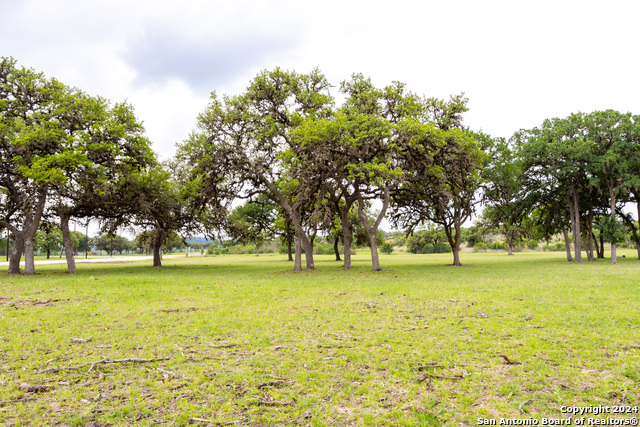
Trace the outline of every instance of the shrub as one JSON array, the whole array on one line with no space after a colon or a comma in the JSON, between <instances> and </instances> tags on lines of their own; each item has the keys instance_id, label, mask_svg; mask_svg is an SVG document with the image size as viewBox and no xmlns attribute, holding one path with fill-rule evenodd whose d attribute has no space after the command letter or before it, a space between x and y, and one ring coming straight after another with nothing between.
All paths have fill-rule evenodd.
<instances>
[{"instance_id":1,"label":"shrub","mask_svg":"<svg viewBox=\"0 0 640 427\"><path fill-rule=\"evenodd\" d=\"M483 242L477 242L473 247L474 251L476 252L485 251L487 250L487 245Z\"/></svg>"},{"instance_id":2,"label":"shrub","mask_svg":"<svg viewBox=\"0 0 640 427\"><path fill-rule=\"evenodd\" d=\"M488 246L489 249L496 250L503 250L508 249L508 244L505 242L496 242L498 241L491 243Z\"/></svg>"},{"instance_id":3,"label":"shrub","mask_svg":"<svg viewBox=\"0 0 640 427\"><path fill-rule=\"evenodd\" d=\"M382 253L387 254L391 254L393 251L393 246L389 243L384 243L380 249Z\"/></svg>"}]
</instances>

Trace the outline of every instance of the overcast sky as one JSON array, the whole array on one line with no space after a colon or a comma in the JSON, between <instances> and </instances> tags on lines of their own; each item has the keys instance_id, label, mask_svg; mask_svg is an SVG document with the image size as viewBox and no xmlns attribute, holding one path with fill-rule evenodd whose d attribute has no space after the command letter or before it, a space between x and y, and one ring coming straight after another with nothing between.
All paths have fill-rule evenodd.
<instances>
[{"instance_id":1,"label":"overcast sky","mask_svg":"<svg viewBox=\"0 0 640 427\"><path fill-rule=\"evenodd\" d=\"M573 112L611 108L640 114L639 60L637 53L640 40L640 1L540 1L497 0L423 1L334 1L314 2L278 0L211 1L199 0L165 1L121 0L0 0L0 56L11 56L24 65L95 95L104 96L114 102L129 100L142 120L155 150L163 160L173 155L176 147L194 129L197 115L206 107L210 92L239 94L259 71L278 67L305 73L317 66L335 86L358 71L371 78L376 85L383 86L394 80L405 82L417 94L444 98L464 91L470 100L465 122L469 127L507 138L519 129L537 126L547 117L563 117Z\"/></svg>"}]
</instances>

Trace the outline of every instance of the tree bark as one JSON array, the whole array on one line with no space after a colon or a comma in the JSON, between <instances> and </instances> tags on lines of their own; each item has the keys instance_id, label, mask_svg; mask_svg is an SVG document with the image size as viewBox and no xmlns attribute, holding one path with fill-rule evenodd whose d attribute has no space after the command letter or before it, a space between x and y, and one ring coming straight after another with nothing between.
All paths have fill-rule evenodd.
<instances>
[{"instance_id":1,"label":"tree bark","mask_svg":"<svg viewBox=\"0 0 640 427\"><path fill-rule=\"evenodd\" d=\"M76 274L76 268L75 261L69 228L69 224L70 216L65 213L59 212L60 220L60 224L62 232L63 240L63 244L67 265L67 270L68 274Z\"/></svg>"},{"instance_id":2,"label":"tree bark","mask_svg":"<svg viewBox=\"0 0 640 427\"><path fill-rule=\"evenodd\" d=\"M47 260L51 259L50 258L50 250L51 249L47 248L46 257Z\"/></svg>"},{"instance_id":3,"label":"tree bark","mask_svg":"<svg viewBox=\"0 0 640 427\"><path fill-rule=\"evenodd\" d=\"M309 241L305 233L300 220L300 217L282 194L275 186L275 185L264 176L258 173L257 176L260 181L265 185L280 205L287 213L293 224L297 240L300 240L305 251L306 267L308 269L314 269L313 251ZM297 271L297 265L294 265L294 271Z\"/></svg>"},{"instance_id":4,"label":"tree bark","mask_svg":"<svg viewBox=\"0 0 640 427\"><path fill-rule=\"evenodd\" d=\"M595 261L594 252L594 247L593 249L594 243L592 238L593 232L593 213L589 212L587 216L587 229L585 233L586 234L585 238L587 243L587 255L588 261Z\"/></svg>"},{"instance_id":5,"label":"tree bark","mask_svg":"<svg viewBox=\"0 0 640 427\"><path fill-rule=\"evenodd\" d=\"M459 251L460 253L461 233L460 224L456 223L454 225L454 234L450 227L445 227L445 233L447 236L448 241L452 249L453 257L453 266L463 266L460 260Z\"/></svg>"},{"instance_id":6,"label":"tree bark","mask_svg":"<svg viewBox=\"0 0 640 427\"><path fill-rule=\"evenodd\" d=\"M573 261L572 257L571 248L571 244L568 231L566 228L562 228L563 236L564 236L565 246L567 259L568 263Z\"/></svg>"},{"instance_id":7,"label":"tree bark","mask_svg":"<svg viewBox=\"0 0 640 427\"><path fill-rule=\"evenodd\" d=\"M156 229L156 235L154 240L153 249L153 267L162 267L161 256L161 250L163 242L164 242L165 234L164 230Z\"/></svg>"},{"instance_id":8,"label":"tree bark","mask_svg":"<svg viewBox=\"0 0 640 427\"><path fill-rule=\"evenodd\" d=\"M344 258L343 269L345 270L349 270L352 268L351 247L353 236L353 226L348 216L348 211L341 213L342 218L341 218L343 237L343 254Z\"/></svg>"},{"instance_id":9,"label":"tree bark","mask_svg":"<svg viewBox=\"0 0 640 427\"><path fill-rule=\"evenodd\" d=\"M300 240L296 237L295 240L295 256L294 267L294 271L301 271L302 269L301 259L302 255L301 253L302 251Z\"/></svg>"},{"instance_id":10,"label":"tree bark","mask_svg":"<svg viewBox=\"0 0 640 427\"><path fill-rule=\"evenodd\" d=\"M8 274L20 274L20 262L24 248L24 238L22 237L22 233L14 233L14 243L10 250L9 257L9 263Z\"/></svg>"},{"instance_id":11,"label":"tree bark","mask_svg":"<svg viewBox=\"0 0 640 427\"><path fill-rule=\"evenodd\" d=\"M593 230L591 230L591 238L594 243L593 245L595 249L596 254L596 258L603 258L604 256L601 252L600 247L594 233L593 234Z\"/></svg>"},{"instance_id":12,"label":"tree bark","mask_svg":"<svg viewBox=\"0 0 640 427\"><path fill-rule=\"evenodd\" d=\"M637 192L635 192L633 193L637 201L636 203L637 213L640 215L640 198L639 200ZM638 255L638 260L640 260L640 241L636 241L636 247ZM640 227L640 217L639 215L638 217L639 223L639 229ZM7 242L8 244L8 239Z\"/></svg>"},{"instance_id":13,"label":"tree bark","mask_svg":"<svg viewBox=\"0 0 640 427\"><path fill-rule=\"evenodd\" d=\"M573 238L574 242L574 250L575 254L574 261L576 263L582 263L582 258L581 254L582 250L581 245L580 218L580 214L578 194L574 184L572 182L570 185L571 194L569 196L569 207L571 215L572 229Z\"/></svg>"},{"instance_id":14,"label":"tree bark","mask_svg":"<svg viewBox=\"0 0 640 427\"><path fill-rule=\"evenodd\" d=\"M287 243L287 247L288 261L294 261L292 254L292 244L291 239L288 239Z\"/></svg>"},{"instance_id":15,"label":"tree bark","mask_svg":"<svg viewBox=\"0 0 640 427\"><path fill-rule=\"evenodd\" d=\"M31 275L35 274L34 244L33 237L27 236L25 239L24 247L25 257L25 266L24 275Z\"/></svg>"},{"instance_id":16,"label":"tree bark","mask_svg":"<svg viewBox=\"0 0 640 427\"><path fill-rule=\"evenodd\" d=\"M615 219L615 213L616 197L615 192L611 183L608 184L610 196L611 205L610 206L611 212L612 226ZM616 242L614 238L612 238L611 245L611 257L610 264L617 264L617 248Z\"/></svg>"},{"instance_id":17,"label":"tree bark","mask_svg":"<svg viewBox=\"0 0 640 427\"><path fill-rule=\"evenodd\" d=\"M44 210L46 199L46 189L41 189L38 202L33 216L25 218L25 226L23 231L24 235L25 268L24 273L26 275L31 275L35 274L34 245L33 245L35 236Z\"/></svg>"},{"instance_id":18,"label":"tree bark","mask_svg":"<svg viewBox=\"0 0 640 427\"><path fill-rule=\"evenodd\" d=\"M383 206L373 226L369 224L369 222L364 211L364 201L361 194L358 193L358 214L361 221L369 238L371 251L372 263L372 271L382 271L379 261L377 242L377 231L380 223L386 213L390 200L390 192L388 188L385 188L383 192Z\"/></svg>"},{"instance_id":19,"label":"tree bark","mask_svg":"<svg viewBox=\"0 0 640 427\"><path fill-rule=\"evenodd\" d=\"M338 261L341 261L341 259L338 246L339 246L339 237L336 236L334 239L334 251L336 259L334 260Z\"/></svg>"}]
</instances>

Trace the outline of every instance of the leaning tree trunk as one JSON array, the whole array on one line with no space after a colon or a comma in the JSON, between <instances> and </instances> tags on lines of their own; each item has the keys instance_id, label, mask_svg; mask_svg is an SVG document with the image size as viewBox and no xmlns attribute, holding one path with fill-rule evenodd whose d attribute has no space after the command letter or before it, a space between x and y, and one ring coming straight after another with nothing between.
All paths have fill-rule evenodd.
<instances>
[{"instance_id":1,"label":"leaning tree trunk","mask_svg":"<svg viewBox=\"0 0 640 427\"><path fill-rule=\"evenodd\" d=\"M34 239L44 210L46 199L46 189L41 189L39 199L33 217L28 217L25 221L25 227L23 231L24 235L25 268L24 273L26 275L31 275L35 274L34 243Z\"/></svg>"},{"instance_id":2,"label":"leaning tree trunk","mask_svg":"<svg viewBox=\"0 0 640 427\"><path fill-rule=\"evenodd\" d=\"M383 194L383 206L373 226L369 224L369 222L364 211L364 201L361 194L358 193L358 215L368 236L371 250L372 266L372 271L382 271L379 261L377 242L377 231L381 221L383 219L390 202L390 192L388 188L385 188Z\"/></svg>"},{"instance_id":3,"label":"leaning tree trunk","mask_svg":"<svg viewBox=\"0 0 640 427\"><path fill-rule=\"evenodd\" d=\"M298 257L298 249L297 245L301 245L305 252L306 269L314 269L313 248L311 243L304 232L302 226L298 223L294 222L294 226L296 231L296 257ZM301 271L301 262L299 266L297 262L294 263L294 271Z\"/></svg>"},{"instance_id":4,"label":"leaning tree trunk","mask_svg":"<svg viewBox=\"0 0 640 427\"><path fill-rule=\"evenodd\" d=\"M371 233L373 234L368 233L371 250L372 262L372 271L382 271L382 268L380 267L378 250L377 243L376 238L377 240L377 232Z\"/></svg>"},{"instance_id":5,"label":"leaning tree trunk","mask_svg":"<svg viewBox=\"0 0 640 427\"><path fill-rule=\"evenodd\" d=\"M592 229L591 231L591 237L596 254L596 258L603 258L603 254L601 254L600 248L598 244L598 242Z\"/></svg>"},{"instance_id":6,"label":"leaning tree trunk","mask_svg":"<svg viewBox=\"0 0 640 427\"><path fill-rule=\"evenodd\" d=\"M20 274L20 262L24 248L24 238L22 237L22 233L14 233L14 243L9 253L9 263L8 274Z\"/></svg>"},{"instance_id":7,"label":"leaning tree trunk","mask_svg":"<svg viewBox=\"0 0 640 427\"><path fill-rule=\"evenodd\" d=\"M336 259L334 260L338 261L341 261L341 259L338 246L339 244L339 237L336 236L334 239L334 251Z\"/></svg>"},{"instance_id":8,"label":"leaning tree trunk","mask_svg":"<svg viewBox=\"0 0 640 427\"><path fill-rule=\"evenodd\" d=\"M67 268L68 274L76 274L76 268L73 247L70 234L69 226L69 222L70 216L64 213L60 213L60 222L62 233L64 250L67 264Z\"/></svg>"},{"instance_id":9,"label":"leaning tree trunk","mask_svg":"<svg viewBox=\"0 0 640 427\"><path fill-rule=\"evenodd\" d=\"M269 190L279 205L285 210L293 224L297 240L299 240L305 250L306 268L309 269L314 269L313 251L310 243L305 233L300 219L300 215L293 208L279 190L275 186L274 184L261 174L258 174L257 177ZM294 271L301 271L301 266L294 262Z\"/></svg>"},{"instance_id":10,"label":"leaning tree trunk","mask_svg":"<svg viewBox=\"0 0 640 427\"><path fill-rule=\"evenodd\" d=\"M566 228L562 228L563 235L564 237L566 254L568 262L572 262L571 244L569 234L567 229Z\"/></svg>"},{"instance_id":11,"label":"leaning tree trunk","mask_svg":"<svg viewBox=\"0 0 640 427\"><path fill-rule=\"evenodd\" d=\"M295 256L294 267L294 271L300 271L302 270L302 266L301 262L302 254L301 255L302 250L299 238L295 238Z\"/></svg>"}]
</instances>

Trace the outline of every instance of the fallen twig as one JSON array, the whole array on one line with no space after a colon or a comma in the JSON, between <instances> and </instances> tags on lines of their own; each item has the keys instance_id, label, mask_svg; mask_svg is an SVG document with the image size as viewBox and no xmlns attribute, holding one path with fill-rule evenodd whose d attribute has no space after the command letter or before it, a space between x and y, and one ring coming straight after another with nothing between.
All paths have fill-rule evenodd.
<instances>
[{"instance_id":1,"label":"fallen twig","mask_svg":"<svg viewBox=\"0 0 640 427\"><path fill-rule=\"evenodd\" d=\"M176 378L185 380L190 381L190 379L183 376L183 375L175 373L171 371L165 370L161 368L157 368L157 370L161 373L168 375L170 375Z\"/></svg>"},{"instance_id":2,"label":"fallen twig","mask_svg":"<svg viewBox=\"0 0 640 427\"><path fill-rule=\"evenodd\" d=\"M53 385L33 385L25 383L20 383L18 387L22 390L26 392L33 393L37 393L50 391L54 389L56 387Z\"/></svg>"},{"instance_id":3,"label":"fallen twig","mask_svg":"<svg viewBox=\"0 0 640 427\"><path fill-rule=\"evenodd\" d=\"M116 359L104 358L95 362L92 362L81 365L65 367L55 367L46 369L42 371L38 372L38 374L49 372L56 372L68 370L78 370L83 368L89 366L89 368L87 372L91 372L96 366L103 364L141 363L150 363L152 362L169 360L169 357L165 357L163 358L141 359L124 358L126 359Z\"/></svg>"},{"instance_id":4,"label":"fallen twig","mask_svg":"<svg viewBox=\"0 0 640 427\"><path fill-rule=\"evenodd\" d=\"M317 347L320 348L352 348L351 346L339 344L318 344Z\"/></svg>"},{"instance_id":5,"label":"fallen twig","mask_svg":"<svg viewBox=\"0 0 640 427\"><path fill-rule=\"evenodd\" d=\"M505 364L510 365L519 365L522 363L514 360L510 360L507 356L503 354L499 354L498 357L504 358Z\"/></svg>"},{"instance_id":6,"label":"fallen twig","mask_svg":"<svg viewBox=\"0 0 640 427\"><path fill-rule=\"evenodd\" d=\"M440 379L455 380L459 380L464 379L464 375L458 375L458 374L450 376L432 374L428 373L425 373L418 381L418 382L422 382L427 379Z\"/></svg>"},{"instance_id":7,"label":"fallen twig","mask_svg":"<svg viewBox=\"0 0 640 427\"><path fill-rule=\"evenodd\" d=\"M10 400L0 401L0 407L15 403L27 401L33 401L38 399L35 397L27 396L23 395L15 399Z\"/></svg>"},{"instance_id":8,"label":"fallen twig","mask_svg":"<svg viewBox=\"0 0 640 427\"><path fill-rule=\"evenodd\" d=\"M427 369L438 368L443 368L443 366L438 364L438 362L429 362L424 365L418 366L417 369L419 371L423 371Z\"/></svg>"},{"instance_id":9,"label":"fallen twig","mask_svg":"<svg viewBox=\"0 0 640 427\"><path fill-rule=\"evenodd\" d=\"M191 418L190 421L194 422L198 422L210 424L219 426L223 426L236 425L244 423L249 420L248 419L236 420L225 422L219 422L201 418Z\"/></svg>"},{"instance_id":10,"label":"fallen twig","mask_svg":"<svg viewBox=\"0 0 640 427\"><path fill-rule=\"evenodd\" d=\"M275 387L282 386L286 382L282 380L277 380L275 381L270 381L264 382L258 385L257 388L260 389L270 387Z\"/></svg>"},{"instance_id":11,"label":"fallen twig","mask_svg":"<svg viewBox=\"0 0 640 427\"><path fill-rule=\"evenodd\" d=\"M211 420L199 418L191 418L190 421L200 422L212 424L219 424L216 422Z\"/></svg>"},{"instance_id":12,"label":"fallen twig","mask_svg":"<svg viewBox=\"0 0 640 427\"><path fill-rule=\"evenodd\" d=\"M272 407L279 406L290 406L294 404L293 402L281 402L273 400L259 399L257 401L257 405L260 406L268 406Z\"/></svg>"},{"instance_id":13,"label":"fallen twig","mask_svg":"<svg viewBox=\"0 0 640 427\"><path fill-rule=\"evenodd\" d=\"M74 338L69 340L69 342L74 343L84 343L92 341L92 337L87 337L89 338Z\"/></svg>"},{"instance_id":14,"label":"fallen twig","mask_svg":"<svg viewBox=\"0 0 640 427\"><path fill-rule=\"evenodd\" d=\"M237 346L239 344L229 343L222 343L218 344L209 344L210 347L215 348L229 348Z\"/></svg>"},{"instance_id":15,"label":"fallen twig","mask_svg":"<svg viewBox=\"0 0 640 427\"><path fill-rule=\"evenodd\" d=\"M178 312L183 311L196 311L200 309L199 307L190 307L186 308L176 308L166 309L160 310L166 313Z\"/></svg>"}]
</instances>

